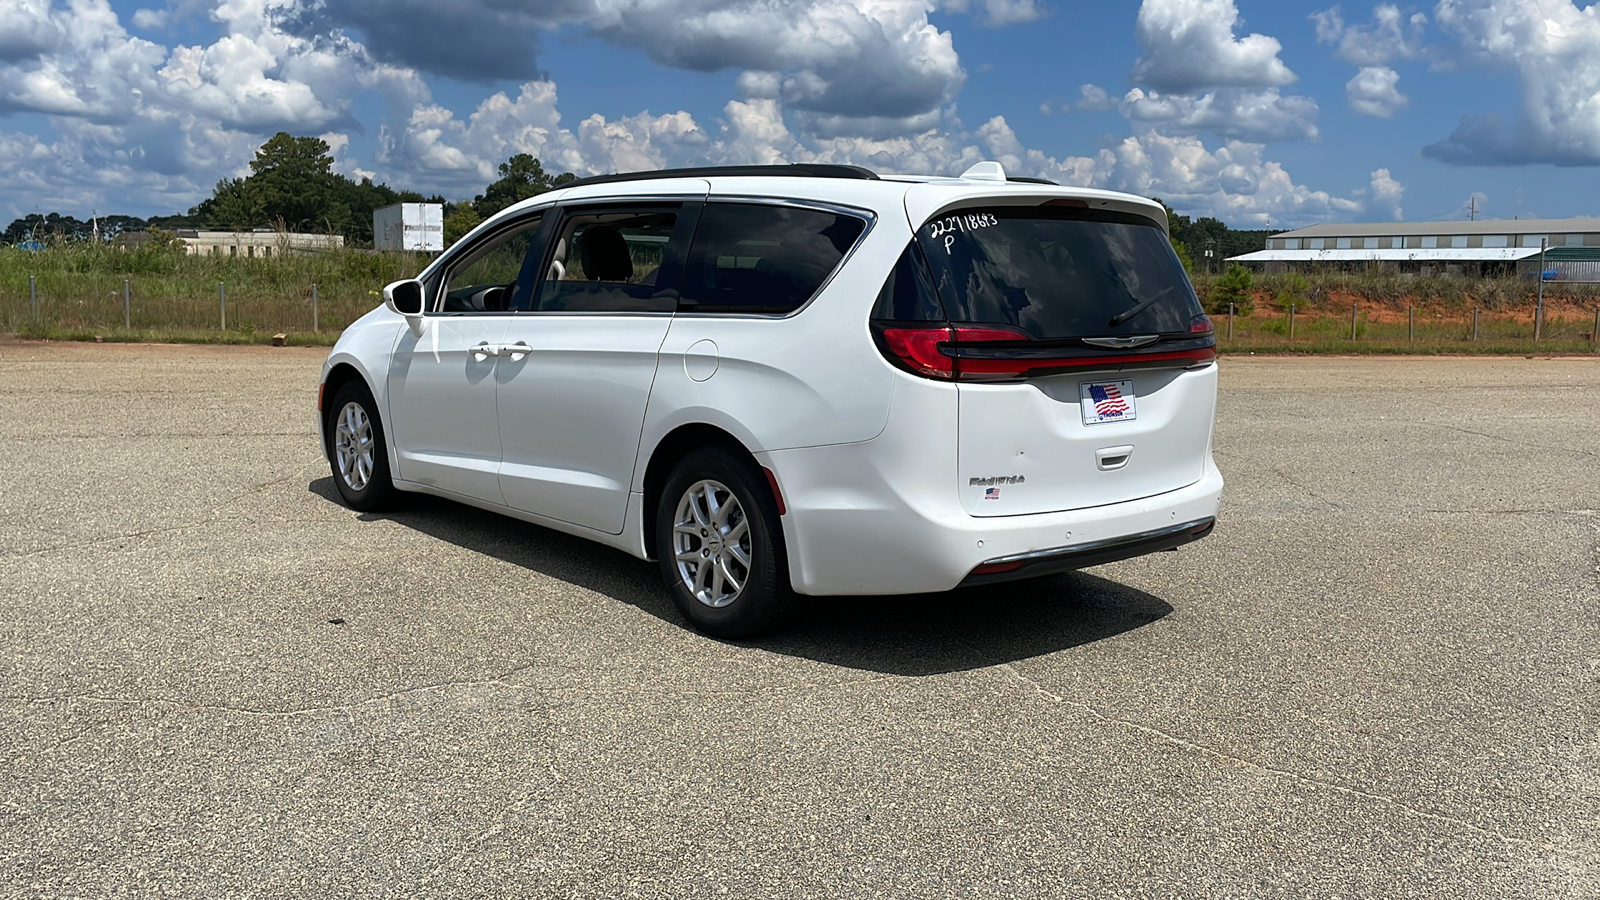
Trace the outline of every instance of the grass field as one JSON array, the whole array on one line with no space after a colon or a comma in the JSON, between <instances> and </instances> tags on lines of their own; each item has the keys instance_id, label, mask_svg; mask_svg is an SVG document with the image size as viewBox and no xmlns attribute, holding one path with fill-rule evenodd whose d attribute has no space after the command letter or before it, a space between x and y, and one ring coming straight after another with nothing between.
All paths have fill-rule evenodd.
<instances>
[{"instance_id":1,"label":"grass field","mask_svg":"<svg viewBox=\"0 0 1600 900\"><path fill-rule=\"evenodd\" d=\"M215 343L262 343L283 332L292 344L330 345L345 326L380 302L378 292L384 284L419 272L428 260L422 254L384 254L348 249L323 254L278 256L270 259L185 255L180 249L151 243L133 251L79 244L35 253L0 247L0 332L41 339ZM1374 271L1259 276L1236 316L1213 315L1222 352L1377 353L1593 353L1600 285L1547 285L1542 339L1535 344L1533 318L1535 283L1521 279L1420 278ZM1197 274L1194 285L1202 297L1210 296L1217 277Z\"/></svg>"},{"instance_id":2,"label":"grass field","mask_svg":"<svg viewBox=\"0 0 1600 900\"><path fill-rule=\"evenodd\" d=\"M167 340L202 340L210 342L252 342L256 336L282 332L301 338L316 334L333 335L380 302L377 293L385 283L417 273L427 262L421 254L383 254L354 250L266 259L185 255L180 251L149 247L130 251L87 245L73 245L36 253L0 247L0 332L69 339L100 335L109 340L143 338L148 335ZM313 284L317 298L313 318Z\"/></svg>"}]
</instances>

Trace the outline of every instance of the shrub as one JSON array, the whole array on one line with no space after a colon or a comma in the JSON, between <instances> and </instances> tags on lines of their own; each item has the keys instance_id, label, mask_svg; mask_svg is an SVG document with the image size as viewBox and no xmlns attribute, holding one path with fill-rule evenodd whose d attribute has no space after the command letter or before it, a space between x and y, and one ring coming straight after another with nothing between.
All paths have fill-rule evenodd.
<instances>
[{"instance_id":1,"label":"shrub","mask_svg":"<svg viewBox=\"0 0 1600 900\"><path fill-rule=\"evenodd\" d=\"M1227 313L1229 304L1234 304L1235 310L1239 315L1249 315L1253 310L1253 298L1252 291L1254 280L1251 271L1240 264L1232 264L1226 271L1214 281L1208 296L1206 307L1208 313L1212 315L1222 315Z\"/></svg>"}]
</instances>

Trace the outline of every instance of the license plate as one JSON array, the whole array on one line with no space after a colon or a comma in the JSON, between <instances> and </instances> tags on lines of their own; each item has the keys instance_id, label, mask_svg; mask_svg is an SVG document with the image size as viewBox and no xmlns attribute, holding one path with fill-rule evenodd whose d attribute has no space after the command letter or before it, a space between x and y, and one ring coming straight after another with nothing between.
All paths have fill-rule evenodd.
<instances>
[{"instance_id":1,"label":"license plate","mask_svg":"<svg viewBox=\"0 0 1600 900\"><path fill-rule=\"evenodd\" d=\"M1135 420L1137 415L1133 382L1129 380L1080 383L1082 417L1085 425L1091 425Z\"/></svg>"}]
</instances>

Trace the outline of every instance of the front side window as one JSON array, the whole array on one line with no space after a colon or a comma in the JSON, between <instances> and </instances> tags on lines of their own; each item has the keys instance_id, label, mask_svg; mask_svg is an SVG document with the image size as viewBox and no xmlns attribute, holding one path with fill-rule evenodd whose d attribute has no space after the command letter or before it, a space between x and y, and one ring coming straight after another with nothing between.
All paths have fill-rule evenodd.
<instances>
[{"instance_id":1,"label":"front side window","mask_svg":"<svg viewBox=\"0 0 1600 900\"><path fill-rule=\"evenodd\" d=\"M535 309L541 312L670 312L677 306L676 259L672 241L683 214L680 205L675 204L656 208L596 208L575 210L565 218L541 282Z\"/></svg>"},{"instance_id":2,"label":"front side window","mask_svg":"<svg viewBox=\"0 0 1600 900\"><path fill-rule=\"evenodd\" d=\"M787 314L804 305L824 284L867 228L864 220L856 216L820 210L767 204L708 203L701 215L684 274L682 310L688 312L717 312Z\"/></svg>"},{"instance_id":3,"label":"front side window","mask_svg":"<svg viewBox=\"0 0 1600 900\"><path fill-rule=\"evenodd\" d=\"M511 310L519 276L530 252L542 221L542 215L520 221L482 241L451 263L438 311L449 313L499 313Z\"/></svg>"}]
</instances>

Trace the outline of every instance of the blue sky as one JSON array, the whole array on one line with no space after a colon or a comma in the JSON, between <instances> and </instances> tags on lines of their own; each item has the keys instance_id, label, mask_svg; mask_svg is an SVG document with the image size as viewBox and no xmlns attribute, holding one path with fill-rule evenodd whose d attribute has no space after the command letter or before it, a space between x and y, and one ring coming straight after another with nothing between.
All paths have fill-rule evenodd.
<instances>
[{"instance_id":1,"label":"blue sky","mask_svg":"<svg viewBox=\"0 0 1600 900\"><path fill-rule=\"evenodd\" d=\"M31 212L159 214L182 211L209 194L217 180L244 174L257 145L278 130L328 139L342 173L461 200L481 191L508 155L529 151L553 169L589 173L699 164L821 161L858 163L884 171L957 173L978 159L998 159L1013 173L1162 197L1185 214L1215 216L1237 227L1289 228L1321 221L1464 219L1472 197L1481 217L1600 215L1600 7L1578 0L1438 0L1422 3L1290 3L1253 0L469 0L0 0L0 220Z\"/></svg>"}]
</instances>

